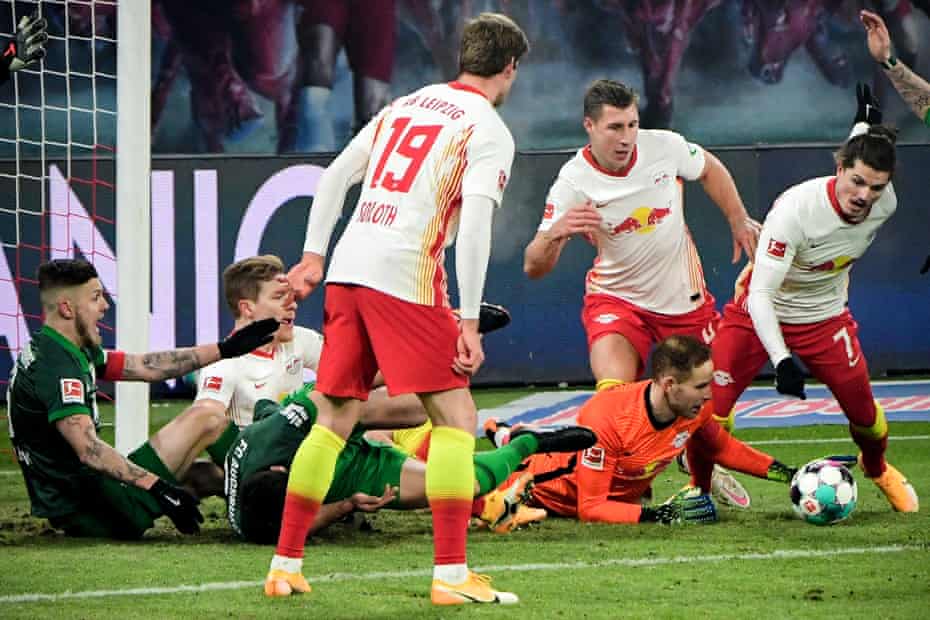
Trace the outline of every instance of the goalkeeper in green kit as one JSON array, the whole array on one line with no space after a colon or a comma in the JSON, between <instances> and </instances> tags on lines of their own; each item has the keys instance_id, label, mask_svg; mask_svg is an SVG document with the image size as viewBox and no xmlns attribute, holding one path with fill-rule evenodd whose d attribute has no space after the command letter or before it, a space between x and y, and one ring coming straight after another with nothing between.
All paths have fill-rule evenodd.
<instances>
[{"instance_id":1,"label":"goalkeeper in green kit","mask_svg":"<svg viewBox=\"0 0 930 620\"><path fill-rule=\"evenodd\" d=\"M49 519L50 524L68 535L121 539L139 539L158 516L167 515L182 533L196 533L203 518L197 507L198 500L180 488L193 460L205 449L220 464L239 429L222 415L186 412L173 420L126 458L97 436L100 423L96 399L97 380L154 382L182 375L220 359L242 355L269 341L279 324L275 319L254 322L219 343L155 353L139 354L103 350L98 324L109 307L95 267L84 260L61 259L42 264L38 271L39 292L45 318L44 324L20 354L9 382L8 403L11 441L27 487L33 515Z\"/></svg>"}]
</instances>

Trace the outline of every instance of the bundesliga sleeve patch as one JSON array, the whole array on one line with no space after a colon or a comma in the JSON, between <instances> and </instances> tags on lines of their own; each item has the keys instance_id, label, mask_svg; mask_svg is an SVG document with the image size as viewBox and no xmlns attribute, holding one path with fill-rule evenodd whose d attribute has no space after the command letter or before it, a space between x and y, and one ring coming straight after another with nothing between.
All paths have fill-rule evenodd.
<instances>
[{"instance_id":1,"label":"bundesliga sleeve patch","mask_svg":"<svg viewBox=\"0 0 930 620\"><path fill-rule=\"evenodd\" d=\"M784 258L786 251L787 243L779 241L770 238L767 249L767 254L775 258Z\"/></svg>"},{"instance_id":2,"label":"bundesliga sleeve patch","mask_svg":"<svg viewBox=\"0 0 930 620\"><path fill-rule=\"evenodd\" d=\"M598 446L594 446L585 450L582 455L582 465L592 470L603 471L605 462L605 452L604 448Z\"/></svg>"},{"instance_id":3,"label":"bundesliga sleeve patch","mask_svg":"<svg viewBox=\"0 0 930 620\"><path fill-rule=\"evenodd\" d=\"M548 220L552 219L554 215L554 205L551 203L546 203L544 208L543 219Z\"/></svg>"},{"instance_id":4,"label":"bundesliga sleeve patch","mask_svg":"<svg viewBox=\"0 0 930 620\"><path fill-rule=\"evenodd\" d=\"M206 390L219 392L221 390L223 381L222 377L210 376L205 379L203 386L203 389Z\"/></svg>"},{"instance_id":5,"label":"bundesliga sleeve patch","mask_svg":"<svg viewBox=\"0 0 930 620\"><path fill-rule=\"evenodd\" d=\"M84 387L82 382L78 379L61 379L61 400L63 404L75 403L80 404L84 404Z\"/></svg>"},{"instance_id":6,"label":"bundesliga sleeve patch","mask_svg":"<svg viewBox=\"0 0 930 620\"><path fill-rule=\"evenodd\" d=\"M501 193L503 193L507 185L508 177L504 170L499 170L498 183L498 188Z\"/></svg>"}]
</instances>

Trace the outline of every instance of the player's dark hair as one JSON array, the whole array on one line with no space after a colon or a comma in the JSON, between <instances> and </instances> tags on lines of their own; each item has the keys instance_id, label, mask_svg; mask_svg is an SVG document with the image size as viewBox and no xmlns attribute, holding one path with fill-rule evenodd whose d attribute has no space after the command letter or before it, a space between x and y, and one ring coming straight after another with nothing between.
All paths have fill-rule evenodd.
<instances>
[{"instance_id":1,"label":"player's dark hair","mask_svg":"<svg viewBox=\"0 0 930 620\"><path fill-rule=\"evenodd\" d=\"M224 292L227 304L235 318L239 318L240 314L238 304L241 299L257 300L262 282L268 282L286 271L281 259L273 255L262 255L244 259L230 265L223 271L223 278Z\"/></svg>"},{"instance_id":2,"label":"player's dark hair","mask_svg":"<svg viewBox=\"0 0 930 620\"><path fill-rule=\"evenodd\" d=\"M485 77L493 76L503 71L511 61L517 62L529 51L529 42L523 30L510 18L502 14L484 12L466 23L463 31L459 55L459 72Z\"/></svg>"},{"instance_id":3,"label":"player's dark hair","mask_svg":"<svg viewBox=\"0 0 930 620\"><path fill-rule=\"evenodd\" d=\"M279 534L284 508L288 476L286 472L266 470L250 476L243 481L240 491L240 526L243 536L247 541L259 544L275 544Z\"/></svg>"},{"instance_id":4,"label":"player's dark hair","mask_svg":"<svg viewBox=\"0 0 930 620\"><path fill-rule=\"evenodd\" d=\"M711 359L711 348L699 340L690 336L682 335L675 335L667 338L658 343L651 357L653 380L659 380L662 376L672 375L680 382L686 381L694 369Z\"/></svg>"},{"instance_id":5,"label":"player's dark hair","mask_svg":"<svg viewBox=\"0 0 930 620\"><path fill-rule=\"evenodd\" d=\"M852 168L857 160L879 172L888 172L890 176L893 176L896 164L896 152L895 145L897 137L897 130L884 125L872 125L867 131L852 138L842 145L835 155L835 161L841 168Z\"/></svg>"},{"instance_id":6,"label":"player's dark hair","mask_svg":"<svg viewBox=\"0 0 930 620\"><path fill-rule=\"evenodd\" d=\"M596 120L600 117L603 107L607 105L621 109L638 104L638 96L634 90L622 83L607 79L598 79L588 87L584 97L584 117Z\"/></svg>"},{"instance_id":7,"label":"player's dark hair","mask_svg":"<svg viewBox=\"0 0 930 620\"><path fill-rule=\"evenodd\" d=\"M50 299L46 299L48 292L56 289L82 285L94 278L99 278L98 273L92 264L82 259L55 259L41 264L37 271L37 277L40 294L44 303L51 303Z\"/></svg>"}]
</instances>

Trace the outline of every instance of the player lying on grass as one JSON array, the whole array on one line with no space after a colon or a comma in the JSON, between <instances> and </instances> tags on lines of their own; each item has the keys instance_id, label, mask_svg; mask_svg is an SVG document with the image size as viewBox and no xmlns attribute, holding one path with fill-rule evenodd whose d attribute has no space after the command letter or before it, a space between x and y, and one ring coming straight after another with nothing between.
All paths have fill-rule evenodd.
<instances>
[{"instance_id":1,"label":"player lying on grass","mask_svg":"<svg viewBox=\"0 0 930 620\"><path fill-rule=\"evenodd\" d=\"M754 262L740 277L734 299L726 305L713 348L714 375L713 400L716 412L728 412L768 359L775 368L777 392L805 399L804 378L794 356L801 360L813 376L829 388L849 422L850 435L860 449L860 461L866 477L874 481L896 512L918 512L918 495L903 474L885 461L888 428L883 409L873 397L866 360L858 338L858 326L848 305L848 289L851 266L867 252L881 226L896 212L897 200L892 181L896 166L896 132L879 124L881 114L867 87L858 89L858 107L853 134L836 153L834 175L813 178L788 188L778 197L766 217Z\"/></svg>"},{"instance_id":2,"label":"player lying on grass","mask_svg":"<svg viewBox=\"0 0 930 620\"><path fill-rule=\"evenodd\" d=\"M158 516L167 515L182 533L195 533L203 519L197 507L197 500L176 485L184 479L194 458L204 450L220 462L230 446L222 441L230 424L223 416L201 411L179 415L126 458L97 436L100 423L96 400L97 378L113 381L158 381L183 375L218 359L242 355L268 341L278 325L275 319L255 322L218 343L157 353L136 354L102 350L99 323L109 307L95 267L83 260L54 260L40 265L37 276L45 323L20 355L10 381L8 396L10 438L28 489L33 515L48 518L52 525L69 535L127 539L140 538Z\"/></svg>"},{"instance_id":3,"label":"player lying on grass","mask_svg":"<svg viewBox=\"0 0 930 620\"><path fill-rule=\"evenodd\" d=\"M710 401L713 369L710 348L691 336L671 336L659 342L652 355L652 379L618 386L598 392L580 408L578 424L593 429L597 436L596 445L576 454L537 454L526 460L525 471L534 475L534 483L528 490L530 506L541 507L554 514L594 522L627 523L660 522L711 522L717 520L716 508L708 495L713 465L718 463L732 470L787 484L796 470L732 437L713 419ZM642 503L654 480L689 444L693 449L689 452L694 490L682 491L665 504L647 506ZM511 429L498 427L488 429L496 445L505 445Z\"/></svg>"},{"instance_id":4,"label":"player lying on grass","mask_svg":"<svg viewBox=\"0 0 930 620\"><path fill-rule=\"evenodd\" d=\"M266 544L276 542L280 529L289 469L296 453L316 420L318 403L322 397L308 384L279 403L263 399L256 405L253 424L243 429L227 455L225 481L229 521L234 530L247 541ZM371 512L382 508L415 509L428 507L425 478L427 464L388 445L366 439L363 435L367 427L397 426L398 418L374 408L365 408L361 422L352 433L336 464L334 481L311 528L310 534L356 510ZM493 527L505 529L514 516L523 487L521 483L511 483L511 488L495 491L525 458L539 451L575 452L595 444L594 432L575 426L556 430L515 432L506 447L474 455L475 486L472 513ZM422 411L420 422L426 417Z\"/></svg>"}]
</instances>

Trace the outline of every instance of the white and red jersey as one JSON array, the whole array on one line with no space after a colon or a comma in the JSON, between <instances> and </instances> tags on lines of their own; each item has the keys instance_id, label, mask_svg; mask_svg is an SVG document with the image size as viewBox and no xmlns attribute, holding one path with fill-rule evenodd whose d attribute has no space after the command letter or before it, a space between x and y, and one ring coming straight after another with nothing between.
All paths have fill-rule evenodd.
<instances>
[{"instance_id":1,"label":"white and red jersey","mask_svg":"<svg viewBox=\"0 0 930 620\"><path fill-rule=\"evenodd\" d=\"M416 304L435 306L448 305L443 252L455 239L463 196L476 195L489 197L499 205L510 174L515 148L512 136L490 101L478 90L457 82L427 86L390 104L355 140L372 145L358 203L333 253L326 282L360 284Z\"/></svg>"},{"instance_id":2,"label":"white and red jersey","mask_svg":"<svg viewBox=\"0 0 930 620\"><path fill-rule=\"evenodd\" d=\"M271 352L257 350L241 357L224 359L205 367L200 371L198 392L195 400L210 399L222 402L227 407L227 416L241 428L252 423L254 405L260 399L280 400L283 396L301 387L304 381L304 367L316 371L323 344L323 336L314 330L295 326L293 330L294 336L291 341L277 344Z\"/></svg>"},{"instance_id":3,"label":"white and red jersey","mask_svg":"<svg viewBox=\"0 0 930 620\"><path fill-rule=\"evenodd\" d=\"M735 301L746 309L745 298L749 293L760 288L775 288L773 300L778 322L790 324L804 324L817 322L840 315L845 310L848 294L849 272L852 266L869 248L878 230L896 211L897 201L893 186L889 184L879 199L874 203L868 216L861 223L851 223L842 213L835 192L836 177L820 177L792 186L776 199L764 222L748 288Z\"/></svg>"},{"instance_id":4,"label":"white and red jersey","mask_svg":"<svg viewBox=\"0 0 930 620\"><path fill-rule=\"evenodd\" d=\"M706 287L699 257L684 220L683 205L683 189L677 179L695 180L703 173L705 162L704 150L675 132L660 130L640 130L629 165L615 174L598 165L588 145L563 166L548 195L539 231L546 231L571 208L590 200L603 217L600 230L592 237L599 253L587 275L586 291L616 296L639 307L656 313L678 315L692 311L704 304Z\"/></svg>"}]
</instances>

